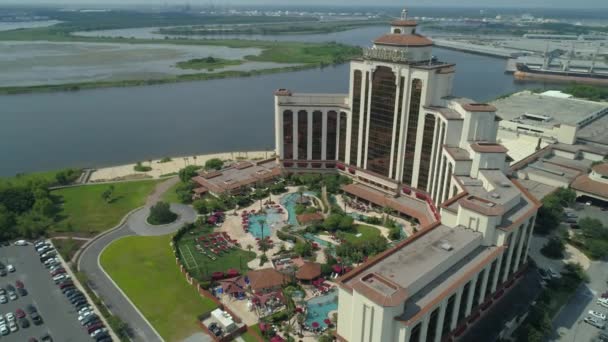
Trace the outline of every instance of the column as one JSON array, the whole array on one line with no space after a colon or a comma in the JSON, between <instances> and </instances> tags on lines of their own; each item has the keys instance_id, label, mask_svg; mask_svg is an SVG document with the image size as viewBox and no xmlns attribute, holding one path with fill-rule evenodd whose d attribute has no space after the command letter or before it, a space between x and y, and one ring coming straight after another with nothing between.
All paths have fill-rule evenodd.
<instances>
[{"instance_id":1,"label":"column","mask_svg":"<svg viewBox=\"0 0 608 342\"><path fill-rule=\"evenodd\" d=\"M469 288L469 293L467 297L467 300L465 312L465 317L468 317L470 314L472 309L472 305L474 297L475 288L477 284L479 274L475 275L474 279L471 283L471 285Z\"/></svg>"},{"instance_id":2,"label":"column","mask_svg":"<svg viewBox=\"0 0 608 342\"><path fill-rule=\"evenodd\" d=\"M527 259L530 247L531 240L535 223L536 216L535 215L532 219L531 217L530 226L527 232L527 240L528 238L527 248L524 253L524 260Z\"/></svg>"},{"instance_id":3,"label":"column","mask_svg":"<svg viewBox=\"0 0 608 342\"><path fill-rule=\"evenodd\" d=\"M437 320L436 328L435 333L435 340L432 342L439 342L441 341L443 325L444 323L447 306L447 301L443 301L441 304L440 309Z\"/></svg>"},{"instance_id":4,"label":"column","mask_svg":"<svg viewBox=\"0 0 608 342\"><path fill-rule=\"evenodd\" d=\"M450 181L448 180L451 178L451 174L449 178L448 176L450 173L446 171L444 176L442 189L441 194L439 198L439 203L442 203L444 200L446 195L446 191L447 191L450 185ZM445 170L449 170L451 165L450 161L446 160Z\"/></svg>"},{"instance_id":5,"label":"column","mask_svg":"<svg viewBox=\"0 0 608 342\"><path fill-rule=\"evenodd\" d=\"M491 264L490 262L489 266L484 269L484 275L482 279L482 283L480 288L480 292L479 303L483 303L485 298L485 293L487 289L489 277L489 275L491 268Z\"/></svg>"},{"instance_id":6,"label":"column","mask_svg":"<svg viewBox=\"0 0 608 342\"><path fill-rule=\"evenodd\" d=\"M321 150L322 148L321 155L321 160L326 160L327 145L327 111L323 111L322 114L322 141ZM339 111L338 113L338 120L339 118Z\"/></svg>"},{"instance_id":7,"label":"column","mask_svg":"<svg viewBox=\"0 0 608 342\"><path fill-rule=\"evenodd\" d=\"M506 265L505 274L503 275L503 279L501 279L501 282L505 282L510 274L511 259L512 259L515 248L516 250L515 241L518 237L517 234L517 230L516 230L510 234L513 234L508 247L508 253L506 261Z\"/></svg>"},{"instance_id":8,"label":"column","mask_svg":"<svg viewBox=\"0 0 608 342\"><path fill-rule=\"evenodd\" d=\"M394 178L401 182L403 175L403 166L405 151L405 141L407 130L407 116L408 108L407 104L409 103L408 99L410 98L409 89L411 88L409 78L406 73L404 81L404 86L402 108L402 112L398 114L401 115L401 126L399 131L400 133L398 140L397 161L396 174Z\"/></svg>"},{"instance_id":9,"label":"column","mask_svg":"<svg viewBox=\"0 0 608 342\"><path fill-rule=\"evenodd\" d=\"M373 93L373 87L372 89L373 79L373 69L369 73L367 88L368 91L365 94L363 104L365 107L365 102L367 102L367 108L362 112L365 123L365 127L361 127L363 128L362 136L365 136L365 146L362 145L362 162L363 168L367 169L367 156L369 141L369 133L371 109L371 97ZM365 87L363 90L365 91Z\"/></svg>"},{"instance_id":10,"label":"column","mask_svg":"<svg viewBox=\"0 0 608 342\"><path fill-rule=\"evenodd\" d=\"M443 124L439 115L436 118L437 121L435 127L434 134L433 138L434 142L432 150L430 169L429 185L427 190L432 196L435 185L435 181L437 176L436 164L438 163L438 155L441 147L439 146L441 133L443 128Z\"/></svg>"},{"instance_id":11,"label":"column","mask_svg":"<svg viewBox=\"0 0 608 342\"><path fill-rule=\"evenodd\" d=\"M456 297L454 303L454 309L452 310L452 314L450 326L450 331L454 330L456 328L458 321L458 315L462 297L464 286L463 286L458 289Z\"/></svg>"},{"instance_id":12,"label":"column","mask_svg":"<svg viewBox=\"0 0 608 342\"><path fill-rule=\"evenodd\" d=\"M519 234L518 245L516 253L515 266L513 272L517 271L519 269L519 265L522 253L522 249L524 244L524 241L527 237L526 231L527 227L527 223L526 223L519 228L520 232Z\"/></svg>"},{"instance_id":13,"label":"column","mask_svg":"<svg viewBox=\"0 0 608 342\"><path fill-rule=\"evenodd\" d=\"M399 95L401 90L400 87L400 69L398 69L395 76L395 83L396 87L394 111L393 120L393 126L391 138L391 147L389 167L389 178L393 178L394 163L398 162L394 158L395 154L395 149L399 149L395 144L395 137L397 130L397 118L400 113L398 113L399 107Z\"/></svg>"},{"instance_id":14,"label":"column","mask_svg":"<svg viewBox=\"0 0 608 342\"><path fill-rule=\"evenodd\" d=\"M423 319L420 332L420 337L419 341L422 342L426 341L427 336L428 332L428 328L430 319L430 313L428 313Z\"/></svg>"},{"instance_id":15,"label":"column","mask_svg":"<svg viewBox=\"0 0 608 342\"><path fill-rule=\"evenodd\" d=\"M298 111L296 110L292 112L293 130L293 160L299 160L298 149L299 138L298 133L298 119L297 121L298 115Z\"/></svg>"},{"instance_id":16,"label":"column","mask_svg":"<svg viewBox=\"0 0 608 342\"><path fill-rule=\"evenodd\" d=\"M275 152L279 157L280 160L284 159L284 145L283 122L283 112L277 104L275 106ZM275 96L275 103L278 103L278 101Z\"/></svg>"},{"instance_id":17,"label":"column","mask_svg":"<svg viewBox=\"0 0 608 342\"><path fill-rule=\"evenodd\" d=\"M313 129L313 115L314 111L312 110L308 110L307 113L308 117L307 132L308 139L307 137L307 155L306 160L311 160L312 158L312 149Z\"/></svg>"},{"instance_id":18,"label":"column","mask_svg":"<svg viewBox=\"0 0 608 342\"><path fill-rule=\"evenodd\" d=\"M440 159L440 168L436 182L437 186L435 190L436 192L433 198L435 201L435 205L439 205L441 201L442 186L444 182L445 174L445 170L447 162L447 160L445 156L441 152Z\"/></svg>"},{"instance_id":19,"label":"column","mask_svg":"<svg viewBox=\"0 0 608 342\"><path fill-rule=\"evenodd\" d=\"M492 282L491 292L492 294L496 291L498 283L500 271L504 257L504 253L502 253L497 260L498 260L494 274L494 276Z\"/></svg>"}]
</instances>

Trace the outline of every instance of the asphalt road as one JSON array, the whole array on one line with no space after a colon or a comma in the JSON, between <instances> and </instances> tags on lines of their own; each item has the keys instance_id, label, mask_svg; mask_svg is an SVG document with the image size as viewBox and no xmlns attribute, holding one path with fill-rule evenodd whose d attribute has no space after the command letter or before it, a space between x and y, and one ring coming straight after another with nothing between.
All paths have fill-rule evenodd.
<instances>
[{"instance_id":1,"label":"asphalt road","mask_svg":"<svg viewBox=\"0 0 608 342\"><path fill-rule=\"evenodd\" d=\"M0 313L4 315L9 312L14 312L19 308L25 310L26 305L33 304L38 310L43 319L43 324L39 326L31 324L29 328L21 328L16 332L1 337L0 341L9 341L22 342L26 341L31 337L39 338L47 332L52 336L55 341L74 342L93 341L77 320L77 312L54 283L47 269L40 263L38 255L31 244L26 246L12 246L0 248L0 262L15 265L16 271L0 278L0 286L5 287L10 284L14 286L16 280L21 280L24 284L28 294L13 301L0 305ZM32 323L28 315L28 320Z\"/></svg>"},{"instance_id":2,"label":"asphalt road","mask_svg":"<svg viewBox=\"0 0 608 342\"><path fill-rule=\"evenodd\" d=\"M163 235L173 233L186 222L193 222L196 218L194 211L188 206L172 204L170 208L179 215L178 220L172 224L161 226L151 226L147 224L146 219L149 208L145 207L132 213L121 227L95 241L82 252L78 264L78 269L85 272L88 278L88 284L101 298L111 312L126 322L133 332L133 341L151 342L162 341L155 331L129 300L103 271L99 262L99 257L105 247L114 241L123 237L137 235Z\"/></svg>"}]
</instances>

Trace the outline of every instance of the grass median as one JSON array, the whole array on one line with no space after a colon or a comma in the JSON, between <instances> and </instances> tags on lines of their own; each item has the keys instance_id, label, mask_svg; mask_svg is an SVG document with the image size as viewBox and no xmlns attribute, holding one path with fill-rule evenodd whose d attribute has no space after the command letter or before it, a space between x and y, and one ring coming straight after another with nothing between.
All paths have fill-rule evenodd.
<instances>
[{"instance_id":1,"label":"grass median","mask_svg":"<svg viewBox=\"0 0 608 342\"><path fill-rule=\"evenodd\" d=\"M60 203L59 214L59 221L52 227L51 231L69 234L86 235L95 235L117 225L124 216L132 210L145 204L146 199L159 181L139 181L89 185L61 189L53 191L52 195L57 196ZM102 194L113 187L110 196L106 199Z\"/></svg>"},{"instance_id":2,"label":"grass median","mask_svg":"<svg viewBox=\"0 0 608 342\"><path fill-rule=\"evenodd\" d=\"M198 316L215 308L214 302L200 296L192 286L188 284L176 265L175 258L169 245L171 239L170 235L155 237L146 237L134 236L121 239L108 246L102 254L100 260L102 266L165 340L170 341L179 341L201 331L197 323Z\"/></svg>"}]
</instances>

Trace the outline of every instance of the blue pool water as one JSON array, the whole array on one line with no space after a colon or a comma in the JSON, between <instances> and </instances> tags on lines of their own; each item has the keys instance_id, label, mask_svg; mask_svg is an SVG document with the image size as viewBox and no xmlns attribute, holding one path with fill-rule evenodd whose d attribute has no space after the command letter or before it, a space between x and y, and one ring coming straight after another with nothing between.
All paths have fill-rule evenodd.
<instances>
[{"instance_id":1,"label":"blue pool water","mask_svg":"<svg viewBox=\"0 0 608 342\"><path fill-rule=\"evenodd\" d=\"M298 224L295 211L296 203L297 199L300 197L300 193L291 193L286 195L281 198L280 202L286 209L288 213L288 222L290 225L297 226ZM311 196L315 195L311 192L304 192L304 195Z\"/></svg>"},{"instance_id":2,"label":"blue pool water","mask_svg":"<svg viewBox=\"0 0 608 342\"><path fill-rule=\"evenodd\" d=\"M327 326L324 322L325 318L329 318L328 315L331 311L337 310L338 306L338 294L335 289L327 294L319 297L315 297L307 301L307 314L305 322L306 325L311 326L313 322L317 322L321 328L325 328Z\"/></svg>"},{"instance_id":3,"label":"blue pool water","mask_svg":"<svg viewBox=\"0 0 608 342\"><path fill-rule=\"evenodd\" d=\"M306 233L302 236L307 239L317 243L322 246L328 247L332 245L332 244L319 238L316 236L310 233Z\"/></svg>"},{"instance_id":4,"label":"blue pool water","mask_svg":"<svg viewBox=\"0 0 608 342\"><path fill-rule=\"evenodd\" d=\"M257 238L261 238L265 237L270 236L273 228L278 224L282 222L281 215L277 209L272 208L266 210L266 214L262 215L258 214L254 215L249 215L249 232ZM262 233L262 227L258 221L262 220L265 221Z\"/></svg>"}]
</instances>

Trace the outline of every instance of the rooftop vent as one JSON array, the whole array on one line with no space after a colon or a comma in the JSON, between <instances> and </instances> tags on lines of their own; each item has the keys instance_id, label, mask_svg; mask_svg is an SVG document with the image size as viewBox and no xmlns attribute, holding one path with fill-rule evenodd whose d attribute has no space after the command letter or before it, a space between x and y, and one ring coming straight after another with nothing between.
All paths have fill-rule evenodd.
<instances>
[{"instance_id":1,"label":"rooftop vent","mask_svg":"<svg viewBox=\"0 0 608 342\"><path fill-rule=\"evenodd\" d=\"M511 183L507 181L504 181L500 182L500 184L501 186L506 188L511 187Z\"/></svg>"},{"instance_id":2,"label":"rooftop vent","mask_svg":"<svg viewBox=\"0 0 608 342\"><path fill-rule=\"evenodd\" d=\"M440 248L446 251L450 251L453 250L453 246L447 242L446 243L445 241L440 244Z\"/></svg>"},{"instance_id":3,"label":"rooftop vent","mask_svg":"<svg viewBox=\"0 0 608 342\"><path fill-rule=\"evenodd\" d=\"M495 193L491 193L490 196L495 199L499 199L500 198L500 194L493 192Z\"/></svg>"},{"instance_id":4,"label":"rooftop vent","mask_svg":"<svg viewBox=\"0 0 608 342\"><path fill-rule=\"evenodd\" d=\"M496 204L492 202L488 202L487 205L489 207L494 207Z\"/></svg>"}]
</instances>

